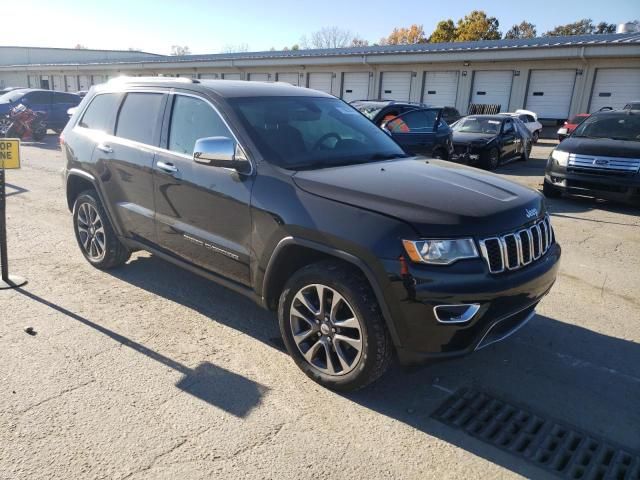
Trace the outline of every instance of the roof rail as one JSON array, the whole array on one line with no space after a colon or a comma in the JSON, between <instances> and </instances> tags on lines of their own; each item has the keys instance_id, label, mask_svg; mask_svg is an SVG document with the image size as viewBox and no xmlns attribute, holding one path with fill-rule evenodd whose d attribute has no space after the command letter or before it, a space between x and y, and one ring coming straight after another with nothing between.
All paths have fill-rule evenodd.
<instances>
[{"instance_id":1,"label":"roof rail","mask_svg":"<svg viewBox=\"0 0 640 480\"><path fill-rule=\"evenodd\" d=\"M188 84L200 83L199 79L195 79L186 77L176 77L154 76L143 77L123 76L119 76L113 78L108 81L110 83L132 83L140 81L143 82L165 82L169 81L181 83L190 83Z\"/></svg>"}]
</instances>

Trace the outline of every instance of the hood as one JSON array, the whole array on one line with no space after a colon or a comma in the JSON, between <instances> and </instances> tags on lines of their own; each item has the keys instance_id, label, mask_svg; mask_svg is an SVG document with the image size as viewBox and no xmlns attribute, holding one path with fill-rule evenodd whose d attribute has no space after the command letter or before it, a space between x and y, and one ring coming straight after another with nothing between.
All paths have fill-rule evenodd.
<instances>
[{"instance_id":1,"label":"hood","mask_svg":"<svg viewBox=\"0 0 640 480\"><path fill-rule=\"evenodd\" d=\"M542 195L535 191L485 171L440 160L428 160L419 157L407 159L297 172L293 178L298 187L309 193L400 219L412 225L419 234L425 236L489 236L514 230L533 219L532 210L536 210L540 216L544 214L545 208Z\"/></svg>"},{"instance_id":2,"label":"hood","mask_svg":"<svg viewBox=\"0 0 640 480\"><path fill-rule=\"evenodd\" d=\"M460 132L453 131L453 142L457 144L474 145L483 145L487 143L497 137L497 134L478 133Z\"/></svg>"},{"instance_id":3,"label":"hood","mask_svg":"<svg viewBox=\"0 0 640 480\"><path fill-rule=\"evenodd\" d=\"M611 157L636 158L640 158L640 141L614 140L615 139L597 138L598 139L575 137L568 137L560 143L556 150L577 154Z\"/></svg>"}]
</instances>

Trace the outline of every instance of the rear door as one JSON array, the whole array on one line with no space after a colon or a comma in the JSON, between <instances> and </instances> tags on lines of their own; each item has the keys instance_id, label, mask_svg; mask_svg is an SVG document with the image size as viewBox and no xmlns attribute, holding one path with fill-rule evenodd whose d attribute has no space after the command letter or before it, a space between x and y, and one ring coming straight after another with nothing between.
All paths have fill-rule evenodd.
<instances>
[{"instance_id":1,"label":"rear door","mask_svg":"<svg viewBox=\"0 0 640 480\"><path fill-rule=\"evenodd\" d=\"M420 154L429 156L432 154L436 141L436 125L438 125L440 118L440 109L420 109L407 112L398 116L386 123L386 128L406 152L412 154Z\"/></svg>"},{"instance_id":2,"label":"rear door","mask_svg":"<svg viewBox=\"0 0 640 480\"><path fill-rule=\"evenodd\" d=\"M156 238L154 218L153 163L156 150L159 144L162 116L168 94L160 89L155 91L132 91L125 94L117 116L114 135L96 138L96 147L94 153L94 161L102 179L106 195L126 236L148 243L155 243Z\"/></svg>"},{"instance_id":3,"label":"rear door","mask_svg":"<svg viewBox=\"0 0 640 480\"><path fill-rule=\"evenodd\" d=\"M29 108L34 111L41 111L46 112L49 117L51 114L51 103L52 91L36 91L28 92L23 98L22 103Z\"/></svg>"},{"instance_id":4,"label":"rear door","mask_svg":"<svg viewBox=\"0 0 640 480\"><path fill-rule=\"evenodd\" d=\"M239 174L235 170L196 163L193 159L193 149L197 139L216 136L236 139L229 127L213 105L204 98L190 94L176 92L173 96L163 130L163 148L157 155L154 167L155 198L158 242L166 250L201 267L246 285L250 284L249 273L249 238L251 231L250 200L253 177Z\"/></svg>"},{"instance_id":5,"label":"rear door","mask_svg":"<svg viewBox=\"0 0 640 480\"><path fill-rule=\"evenodd\" d=\"M80 97L70 94L59 92L52 92L52 100L51 111L48 124L51 128L58 129L64 128L69 118L67 110L78 105L80 101Z\"/></svg>"}]
</instances>

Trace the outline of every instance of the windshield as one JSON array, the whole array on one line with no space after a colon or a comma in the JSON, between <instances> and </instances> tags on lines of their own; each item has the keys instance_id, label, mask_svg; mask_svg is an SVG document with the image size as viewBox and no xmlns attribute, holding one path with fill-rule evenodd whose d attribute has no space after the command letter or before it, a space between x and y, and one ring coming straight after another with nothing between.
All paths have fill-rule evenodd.
<instances>
[{"instance_id":1,"label":"windshield","mask_svg":"<svg viewBox=\"0 0 640 480\"><path fill-rule=\"evenodd\" d=\"M16 101L24 96L24 92L21 90L15 90L4 94L0 96L0 103L11 103Z\"/></svg>"},{"instance_id":2,"label":"windshield","mask_svg":"<svg viewBox=\"0 0 640 480\"><path fill-rule=\"evenodd\" d=\"M640 115L615 114L617 115L607 114L605 115L593 115L584 120L575 130L572 137L601 138L609 138L619 140L640 141Z\"/></svg>"},{"instance_id":3,"label":"windshield","mask_svg":"<svg viewBox=\"0 0 640 480\"><path fill-rule=\"evenodd\" d=\"M357 103L350 104L372 121L376 116L387 104Z\"/></svg>"},{"instance_id":4,"label":"windshield","mask_svg":"<svg viewBox=\"0 0 640 480\"><path fill-rule=\"evenodd\" d=\"M472 117L466 117L455 123L452 127L454 131L464 133L474 133L497 134L500 130L501 121L490 118Z\"/></svg>"},{"instance_id":5,"label":"windshield","mask_svg":"<svg viewBox=\"0 0 640 480\"><path fill-rule=\"evenodd\" d=\"M390 137L350 106L338 99L310 97L274 97L261 97L232 98L227 100L239 117L251 138L268 161L282 167L295 170L302 169L322 168L396 158L407 157L405 153Z\"/></svg>"},{"instance_id":6,"label":"windshield","mask_svg":"<svg viewBox=\"0 0 640 480\"><path fill-rule=\"evenodd\" d=\"M578 124L580 123L588 117L583 115L579 115L571 118L568 123L571 124Z\"/></svg>"}]
</instances>

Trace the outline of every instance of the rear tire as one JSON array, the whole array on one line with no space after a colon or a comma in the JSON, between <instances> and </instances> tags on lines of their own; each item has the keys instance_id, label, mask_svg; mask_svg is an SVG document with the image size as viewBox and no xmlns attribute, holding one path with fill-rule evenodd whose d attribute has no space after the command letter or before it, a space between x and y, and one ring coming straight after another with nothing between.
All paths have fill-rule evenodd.
<instances>
[{"instance_id":1,"label":"rear tire","mask_svg":"<svg viewBox=\"0 0 640 480\"><path fill-rule=\"evenodd\" d=\"M73 211L73 222L76 239L81 251L88 262L96 268L104 270L113 268L123 265L129 258L131 253L119 240L99 199L95 190L88 190L79 194L74 204Z\"/></svg>"},{"instance_id":2,"label":"rear tire","mask_svg":"<svg viewBox=\"0 0 640 480\"><path fill-rule=\"evenodd\" d=\"M378 379L389 367L392 357L392 342L375 296L367 280L357 271L337 261L322 261L302 268L289 279L280 297L278 309L278 315L281 334L288 352L301 370L311 379L323 386L336 391L352 391L362 388Z\"/></svg>"},{"instance_id":3,"label":"rear tire","mask_svg":"<svg viewBox=\"0 0 640 480\"><path fill-rule=\"evenodd\" d=\"M562 192L557 188L553 186L550 184L545 180L543 183L543 194L548 198L558 198L562 196Z\"/></svg>"}]
</instances>

